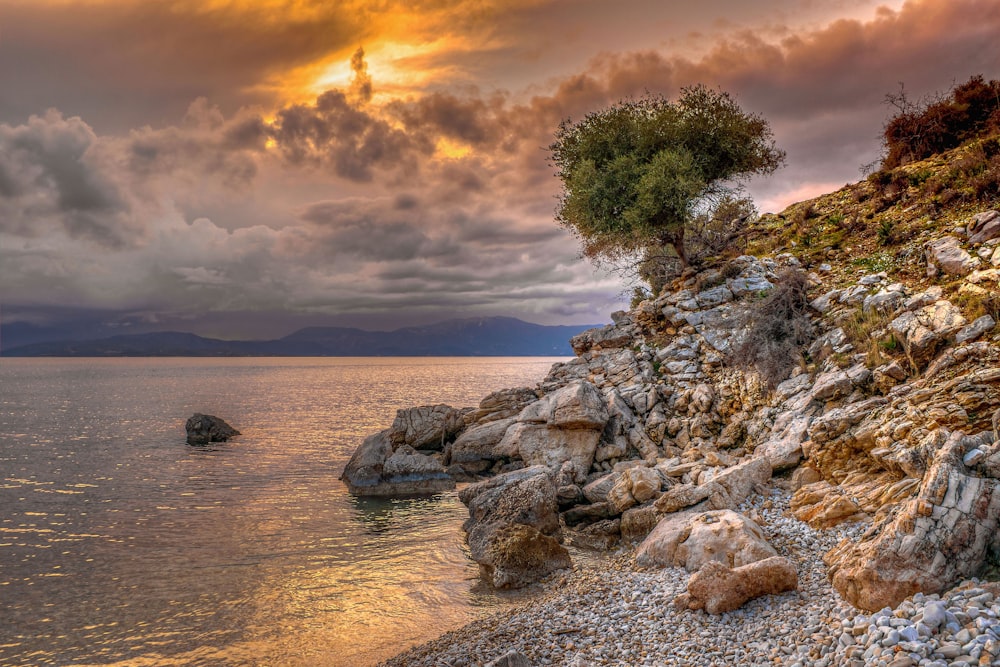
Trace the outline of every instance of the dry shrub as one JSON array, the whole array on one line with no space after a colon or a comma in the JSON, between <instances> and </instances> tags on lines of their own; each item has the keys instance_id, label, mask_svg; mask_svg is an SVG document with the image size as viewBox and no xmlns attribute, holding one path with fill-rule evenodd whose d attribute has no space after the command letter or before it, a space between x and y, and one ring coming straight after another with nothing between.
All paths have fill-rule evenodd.
<instances>
[{"instance_id":1,"label":"dry shrub","mask_svg":"<svg viewBox=\"0 0 1000 667\"><path fill-rule=\"evenodd\" d=\"M968 141L1000 130L1000 81L992 80L988 82L981 76L974 76L964 83L957 85L948 93L917 103L910 101L903 90L887 96L887 102L896 109L896 113L886 124L883 135L885 154L882 164L882 169L889 169L926 158L958 146Z\"/></svg>"},{"instance_id":2,"label":"dry shrub","mask_svg":"<svg viewBox=\"0 0 1000 667\"><path fill-rule=\"evenodd\" d=\"M754 369L768 388L772 389L789 376L791 371L803 358L802 349L814 339L815 331L809 316L808 279L803 270L787 270L780 275L777 285L763 298L751 306L747 312L744 338L730 353L728 361L731 366L747 370Z\"/></svg>"},{"instance_id":3,"label":"dry shrub","mask_svg":"<svg viewBox=\"0 0 1000 667\"><path fill-rule=\"evenodd\" d=\"M993 291L979 292L969 292L961 291L953 299L968 320L972 321L984 315L990 315L996 321L1000 322L1000 295Z\"/></svg>"}]
</instances>

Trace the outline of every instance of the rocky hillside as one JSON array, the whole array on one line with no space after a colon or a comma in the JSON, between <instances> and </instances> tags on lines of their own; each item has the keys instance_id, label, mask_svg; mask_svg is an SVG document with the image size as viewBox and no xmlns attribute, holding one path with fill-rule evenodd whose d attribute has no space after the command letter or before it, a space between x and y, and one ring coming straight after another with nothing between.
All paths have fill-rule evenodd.
<instances>
[{"instance_id":1,"label":"rocky hillside","mask_svg":"<svg viewBox=\"0 0 1000 667\"><path fill-rule=\"evenodd\" d=\"M472 480L459 494L471 511L466 527L470 549L488 581L499 587L522 586L570 563L564 542L600 549L633 544L635 568L684 566L693 576L676 604L717 614L738 607L747 599L796 587L796 564L763 542L754 516L733 513L744 501L776 487L789 494L790 513L816 530L859 523L860 537L843 541L825 554L826 574L841 597L859 610L874 611L899 605L915 594L939 594L970 577L988 575L1000 550L1000 328L1000 213L969 157L979 144L883 174L761 220L748 238L745 254L684 275L658 296L612 316L615 324L585 332L571 340L577 358L555 366L537 387L506 390L486 397L477 409L427 406L400 411L391 428L367 438L342 476L355 494L432 492ZM790 289L797 275L808 309L790 316L772 296ZM800 316L807 340L784 341L783 319Z\"/></svg>"}]
</instances>

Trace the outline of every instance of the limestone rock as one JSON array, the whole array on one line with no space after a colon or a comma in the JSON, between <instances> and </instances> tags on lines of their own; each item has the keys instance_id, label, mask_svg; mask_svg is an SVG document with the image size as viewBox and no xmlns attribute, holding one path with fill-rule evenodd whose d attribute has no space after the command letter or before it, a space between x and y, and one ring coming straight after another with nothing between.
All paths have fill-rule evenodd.
<instances>
[{"instance_id":1,"label":"limestone rock","mask_svg":"<svg viewBox=\"0 0 1000 667\"><path fill-rule=\"evenodd\" d=\"M499 657L487 663L484 667L533 667L527 657L513 649Z\"/></svg>"},{"instance_id":2,"label":"limestone rock","mask_svg":"<svg viewBox=\"0 0 1000 667\"><path fill-rule=\"evenodd\" d=\"M603 429L609 417L603 397L593 384L586 382L576 382L546 396L523 410L518 417L519 422L543 423L557 428L568 429Z\"/></svg>"},{"instance_id":3,"label":"limestone rock","mask_svg":"<svg viewBox=\"0 0 1000 667\"><path fill-rule=\"evenodd\" d=\"M473 541L471 535L478 526L494 523L517 523L534 526L544 533L552 534L558 531L559 525L557 510L556 489L546 469L539 466L499 476L462 490L467 492L474 486L482 485L471 493L460 494L460 499L468 505L470 515L462 527L470 534L470 548Z\"/></svg>"},{"instance_id":4,"label":"limestone rock","mask_svg":"<svg viewBox=\"0 0 1000 667\"><path fill-rule=\"evenodd\" d=\"M387 429L368 437L356 451L346 466L340 478L347 484L349 492L358 496L396 496L435 493L454 488L456 483L437 458L420 453L408 445L400 445L394 450L389 438L391 430Z\"/></svg>"},{"instance_id":5,"label":"limestone rock","mask_svg":"<svg viewBox=\"0 0 1000 667\"><path fill-rule=\"evenodd\" d=\"M791 500L791 509L796 518L807 523L815 529L825 529L846 521L860 519L866 516L859 506L840 489L823 480L818 480L809 484L805 484L795 492Z\"/></svg>"},{"instance_id":6,"label":"limestone rock","mask_svg":"<svg viewBox=\"0 0 1000 667\"><path fill-rule=\"evenodd\" d=\"M959 309L947 300L940 300L932 304L924 306L915 311L908 311L891 321L889 327L901 341L908 357L916 367L921 368L934 356L940 346L964 326L966 322Z\"/></svg>"},{"instance_id":7,"label":"limestone rock","mask_svg":"<svg viewBox=\"0 0 1000 667\"><path fill-rule=\"evenodd\" d=\"M583 493L587 500L592 503L607 502L609 493L621 477L623 473L619 472L611 472L590 482L583 487Z\"/></svg>"},{"instance_id":8,"label":"limestone rock","mask_svg":"<svg viewBox=\"0 0 1000 667\"><path fill-rule=\"evenodd\" d=\"M733 509L749 497L753 492L766 486L767 482L771 479L773 465L767 457L756 457L734 466L729 467L715 476L711 483L715 487L709 499L709 504L712 509Z\"/></svg>"},{"instance_id":9,"label":"limestone rock","mask_svg":"<svg viewBox=\"0 0 1000 667\"><path fill-rule=\"evenodd\" d=\"M884 315L888 315L894 312L902 305L905 300L905 293L900 289L891 290L887 288L865 298L862 304L862 309L865 314L876 312Z\"/></svg>"},{"instance_id":10,"label":"limestone rock","mask_svg":"<svg viewBox=\"0 0 1000 667\"><path fill-rule=\"evenodd\" d=\"M846 373L840 369L821 374L816 377L811 394L812 400L821 401L835 400L849 394L853 388L853 383Z\"/></svg>"},{"instance_id":11,"label":"limestone rock","mask_svg":"<svg viewBox=\"0 0 1000 667\"><path fill-rule=\"evenodd\" d=\"M783 429L777 421L770 438L756 447L754 451L755 456L765 458L771 463L773 471L779 471L796 467L802 458L802 444L806 440L809 426L813 419L809 412L801 413L789 411L789 421L785 424Z\"/></svg>"},{"instance_id":12,"label":"limestone rock","mask_svg":"<svg viewBox=\"0 0 1000 667\"><path fill-rule=\"evenodd\" d=\"M687 594L678 603L693 609L702 609L711 614L719 614L737 609L751 599L765 595L777 594L798 589L797 570L789 559L777 555L769 558L734 568L715 561L707 562L689 581Z\"/></svg>"},{"instance_id":13,"label":"limestone rock","mask_svg":"<svg viewBox=\"0 0 1000 667\"><path fill-rule=\"evenodd\" d=\"M821 481L822 477L819 471L812 464L803 464L793 471L790 482L791 490L794 492L805 486Z\"/></svg>"},{"instance_id":14,"label":"limestone rock","mask_svg":"<svg viewBox=\"0 0 1000 667\"><path fill-rule=\"evenodd\" d=\"M641 567L681 566L691 572L698 570L708 561L716 561L730 567L736 567L777 555L776 551L768 544L756 523L742 515L730 510L719 510L699 513L689 511L675 514L662 520L636 550L636 563Z\"/></svg>"},{"instance_id":15,"label":"limestone rock","mask_svg":"<svg viewBox=\"0 0 1000 667\"><path fill-rule=\"evenodd\" d=\"M480 564L494 587L501 589L520 588L535 582L557 570L568 568L572 566L568 551L554 538L539 531L535 527L519 524L508 524L497 529L489 545L486 557Z\"/></svg>"},{"instance_id":16,"label":"limestone rock","mask_svg":"<svg viewBox=\"0 0 1000 667\"><path fill-rule=\"evenodd\" d=\"M483 576L497 587L520 587L566 565L554 566L569 560L558 544L559 522L556 488L546 468L539 466L533 468L500 476L463 489L460 499L468 505L470 515L464 524L471 557L480 564ZM530 527L531 532L519 529L512 530L512 526Z\"/></svg>"},{"instance_id":17,"label":"limestone rock","mask_svg":"<svg viewBox=\"0 0 1000 667\"><path fill-rule=\"evenodd\" d=\"M701 309L714 307L733 300L734 296L733 292L725 285L721 285L702 291L695 295L695 299Z\"/></svg>"},{"instance_id":18,"label":"limestone rock","mask_svg":"<svg viewBox=\"0 0 1000 667\"><path fill-rule=\"evenodd\" d=\"M978 318L968 325L960 329L955 336L955 343L961 344L975 340L995 327L996 323L992 316L987 314Z\"/></svg>"},{"instance_id":19,"label":"limestone rock","mask_svg":"<svg viewBox=\"0 0 1000 667\"><path fill-rule=\"evenodd\" d=\"M483 460L494 461L501 459L501 453L497 450L497 446L503 438L508 428L516 421L514 417L490 421L471 427L460 434L449 449L451 463L463 463Z\"/></svg>"},{"instance_id":20,"label":"limestone rock","mask_svg":"<svg viewBox=\"0 0 1000 667\"><path fill-rule=\"evenodd\" d=\"M928 275L933 277L940 272L962 276L966 275L975 269L979 264L979 260L973 257L961 247L961 242L955 237L948 236L927 243L924 248L928 264Z\"/></svg>"},{"instance_id":21,"label":"limestone rock","mask_svg":"<svg viewBox=\"0 0 1000 667\"><path fill-rule=\"evenodd\" d=\"M459 500L467 506L478 496L488 491L509 485L515 482L535 477L539 475L551 475L551 471L545 466L540 465L517 469L499 474L495 476L467 486L458 492Z\"/></svg>"},{"instance_id":22,"label":"limestone rock","mask_svg":"<svg viewBox=\"0 0 1000 667\"><path fill-rule=\"evenodd\" d=\"M615 509L608 501L582 505L578 505L567 510L560 515L567 526L571 527L583 524L588 524L615 517L618 513Z\"/></svg>"},{"instance_id":23,"label":"limestone rock","mask_svg":"<svg viewBox=\"0 0 1000 667\"><path fill-rule=\"evenodd\" d=\"M651 499L655 496L659 495L661 480L660 476L652 468L634 467L622 473L618 478L614 485L607 494L607 501L615 508L617 513L623 512L628 508Z\"/></svg>"},{"instance_id":24,"label":"limestone rock","mask_svg":"<svg viewBox=\"0 0 1000 667\"><path fill-rule=\"evenodd\" d=\"M897 361L893 361L878 367L873 370L873 381L876 387L884 393L888 393L891 389L907 377L907 371Z\"/></svg>"},{"instance_id":25,"label":"limestone rock","mask_svg":"<svg viewBox=\"0 0 1000 667\"><path fill-rule=\"evenodd\" d=\"M241 433L217 416L196 413L185 422L186 437L187 443L193 445L204 445L214 442L226 442L232 437Z\"/></svg>"},{"instance_id":26,"label":"limestone rock","mask_svg":"<svg viewBox=\"0 0 1000 667\"><path fill-rule=\"evenodd\" d=\"M598 521L569 532L568 539L572 545L595 550L607 550L612 548L621 541L621 519L615 518Z\"/></svg>"},{"instance_id":27,"label":"limestone rock","mask_svg":"<svg viewBox=\"0 0 1000 667\"><path fill-rule=\"evenodd\" d=\"M502 455L510 457L518 456L529 465L541 464L557 470L567 461L571 461L577 483L583 482L593 462L599 440L609 417L603 398L592 383L580 381L570 384L546 396L525 408L517 417L517 422L507 430L496 451Z\"/></svg>"},{"instance_id":28,"label":"limestone rock","mask_svg":"<svg viewBox=\"0 0 1000 667\"><path fill-rule=\"evenodd\" d=\"M628 509L621 516L620 528L622 540L632 543L642 540L652 531L660 520L661 516L654 506L650 504Z\"/></svg>"},{"instance_id":29,"label":"limestone rock","mask_svg":"<svg viewBox=\"0 0 1000 667\"><path fill-rule=\"evenodd\" d=\"M704 339L709 345L721 354L728 354L732 348L735 338L743 320L741 316L745 308L742 304L728 303L710 309L692 312L685 315L685 319Z\"/></svg>"},{"instance_id":30,"label":"limestone rock","mask_svg":"<svg viewBox=\"0 0 1000 667\"><path fill-rule=\"evenodd\" d=\"M473 423L478 424L515 417L528 405L538 400L538 396L533 389L523 387L519 388L501 389L488 395L482 399L477 409L470 413L469 418Z\"/></svg>"},{"instance_id":31,"label":"limestone rock","mask_svg":"<svg viewBox=\"0 0 1000 667\"><path fill-rule=\"evenodd\" d=\"M580 355L591 350L602 350L620 348L630 346L638 333L633 326L621 326L617 324L611 324L603 327L587 330L571 338L570 344L575 354Z\"/></svg>"},{"instance_id":32,"label":"limestone rock","mask_svg":"<svg viewBox=\"0 0 1000 667\"><path fill-rule=\"evenodd\" d=\"M870 611L899 604L904 598L917 592L937 593L981 571L990 552L1000 546L997 534L1000 517L1000 481L971 474L961 461L965 453L979 445L988 437L968 437L960 432L952 432L935 454L932 464L923 477L918 495L869 529L859 542L843 542L826 556L833 585L845 600L857 607Z\"/></svg>"},{"instance_id":33,"label":"limestone rock","mask_svg":"<svg viewBox=\"0 0 1000 667\"><path fill-rule=\"evenodd\" d=\"M464 426L463 413L447 404L420 406L398 410L389 432L389 439L394 446L407 445L416 449L442 449Z\"/></svg>"},{"instance_id":34,"label":"limestone rock","mask_svg":"<svg viewBox=\"0 0 1000 667\"><path fill-rule=\"evenodd\" d=\"M995 238L1000 237L1000 212L994 210L990 210L974 215L967 226L967 233L969 236L969 242L975 244L981 243Z\"/></svg>"},{"instance_id":35,"label":"limestone rock","mask_svg":"<svg viewBox=\"0 0 1000 667\"><path fill-rule=\"evenodd\" d=\"M340 478L347 484L351 493L357 495L365 495L361 492L364 487L372 487L379 483L385 461L392 452L392 446L387 436L389 431L384 430L366 438L354 453L345 468Z\"/></svg>"}]
</instances>

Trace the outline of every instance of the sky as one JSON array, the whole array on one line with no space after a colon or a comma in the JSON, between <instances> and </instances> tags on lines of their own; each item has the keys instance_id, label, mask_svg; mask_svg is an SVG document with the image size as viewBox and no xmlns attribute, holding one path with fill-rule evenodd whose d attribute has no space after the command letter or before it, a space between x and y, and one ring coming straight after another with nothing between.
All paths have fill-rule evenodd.
<instances>
[{"instance_id":1,"label":"sky","mask_svg":"<svg viewBox=\"0 0 1000 667\"><path fill-rule=\"evenodd\" d=\"M577 241L553 220L560 185L546 151L560 122L648 92L674 98L682 87L700 83L730 92L744 109L767 117L788 160L784 169L748 185L760 211L772 211L860 179L860 167L877 159L888 94L904 87L911 100L945 90L975 74L1000 79L1000 0L700 0L340 0L0 0L0 318L42 325L93 326L122 331L179 329L222 338L271 338L313 323L388 329L458 317L504 315L544 324L600 323L622 305L627 284L582 260Z\"/></svg>"}]
</instances>

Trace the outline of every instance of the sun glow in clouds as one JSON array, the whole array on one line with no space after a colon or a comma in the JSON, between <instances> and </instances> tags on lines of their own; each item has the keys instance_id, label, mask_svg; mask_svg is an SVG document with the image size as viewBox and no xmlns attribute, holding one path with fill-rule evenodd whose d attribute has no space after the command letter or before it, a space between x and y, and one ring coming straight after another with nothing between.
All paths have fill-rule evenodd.
<instances>
[{"instance_id":1,"label":"sun glow in clouds","mask_svg":"<svg viewBox=\"0 0 1000 667\"><path fill-rule=\"evenodd\" d=\"M460 68L450 65L425 65L438 53L456 48L450 40L443 38L434 42L419 45L396 42L386 42L363 47L363 55L368 75L378 83L372 99L377 103L385 102L403 95L424 92L428 86L457 75ZM306 95L314 96L332 88L349 89L356 80L357 68L353 58L340 54L335 58L315 68L312 79L302 92Z\"/></svg>"}]
</instances>

